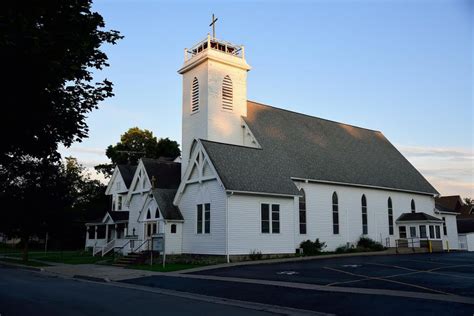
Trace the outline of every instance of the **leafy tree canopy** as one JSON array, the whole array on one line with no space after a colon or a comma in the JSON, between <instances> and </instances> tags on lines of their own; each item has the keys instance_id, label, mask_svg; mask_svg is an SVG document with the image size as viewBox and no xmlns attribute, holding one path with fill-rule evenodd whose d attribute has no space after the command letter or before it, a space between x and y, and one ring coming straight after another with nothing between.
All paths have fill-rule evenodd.
<instances>
[{"instance_id":1,"label":"leafy tree canopy","mask_svg":"<svg viewBox=\"0 0 474 316\"><path fill-rule=\"evenodd\" d=\"M146 129L141 129L137 127L131 128L121 136L120 141L115 145L110 145L106 150L107 157L111 160L112 164L104 164L96 166L95 169L107 176L111 176L114 166L117 164L137 164L139 159L144 157L153 158L167 157L173 159L180 156L179 144L175 141L165 138L157 139L152 132Z\"/></svg>"},{"instance_id":2,"label":"leafy tree canopy","mask_svg":"<svg viewBox=\"0 0 474 316\"><path fill-rule=\"evenodd\" d=\"M5 211L0 211L0 231L8 236L21 238L24 248L24 258L27 259L28 242L33 236L43 237L46 231L57 246L63 248L78 248L83 245L84 235L84 222L103 216L108 203L105 193L105 185L96 180L91 179L84 171L83 167L72 157L67 157L65 163L43 159L29 158L24 157L17 160L7 169L0 169L0 203Z\"/></svg>"},{"instance_id":3,"label":"leafy tree canopy","mask_svg":"<svg viewBox=\"0 0 474 316\"><path fill-rule=\"evenodd\" d=\"M75 141L79 141L88 136L88 127L85 121L86 115L96 107L100 101L112 96L112 84L109 80L95 81L93 75L95 70L100 70L107 66L107 55L99 48L104 44L114 44L122 37L117 31L104 29L105 25L103 18L99 13L91 11L91 0L18 0L4 2L0 11L0 58L2 65L2 122L0 126L0 164L6 164L17 157L25 154L31 158L49 157L58 160L60 156L57 152L58 144L69 146Z\"/></svg>"}]
</instances>

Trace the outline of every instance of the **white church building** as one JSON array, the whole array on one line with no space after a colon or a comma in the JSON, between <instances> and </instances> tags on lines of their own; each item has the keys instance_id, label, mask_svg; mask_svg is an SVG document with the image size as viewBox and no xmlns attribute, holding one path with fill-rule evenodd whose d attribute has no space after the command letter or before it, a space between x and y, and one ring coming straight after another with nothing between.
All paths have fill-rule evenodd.
<instances>
[{"instance_id":1,"label":"white church building","mask_svg":"<svg viewBox=\"0 0 474 316\"><path fill-rule=\"evenodd\" d=\"M190 49L185 49L184 65L177 71L183 77L182 114L182 156L178 161L142 159L137 166L117 166L105 193L111 196L111 208L102 219L87 224L86 247L94 248L94 253L106 253L113 250L125 253L142 251L151 237L164 233L166 254L194 254L232 256L247 255L253 251L269 254L294 254L302 241L319 239L327 244L327 250L333 250L339 246L355 244L361 236L367 236L390 248L404 243L419 246L428 239L438 243L439 247L459 248L455 213L439 211L435 207L436 190L385 137L381 132L332 121L247 100L247 74L251 68L246 61L244 48L209 36Z\"/></svg>"}]
</instances>

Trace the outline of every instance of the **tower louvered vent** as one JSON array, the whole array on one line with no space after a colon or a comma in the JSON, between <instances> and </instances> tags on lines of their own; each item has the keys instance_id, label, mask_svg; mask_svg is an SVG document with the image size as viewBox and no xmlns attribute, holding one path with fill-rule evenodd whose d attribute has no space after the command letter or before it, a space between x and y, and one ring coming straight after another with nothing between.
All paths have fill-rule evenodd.
<instances>
[{"instance_id":1,"label":"tower louvered vent","mask_svg":"<svg viewBox=\"0 0 474 316\"><path fill-rule=\"evenodd\" d=\"M224 79L223 81L222 92L222 107L227 110L232 110L233 108L233 89L232 82L231 78L227 75Z\"/></svg>"},{"instance_id":2,"label":"tower louvered vent","mask_svg":"<svg viewBox=\"0 0 474 316\"><path fill-rule=\"evenodd\" d=\"M192 88L192 101L191 106L192 104L191 110L193 113L198 111L199 109L199 85L198 80L196 77L193 79Z\"/></svg>"}]
</instances>

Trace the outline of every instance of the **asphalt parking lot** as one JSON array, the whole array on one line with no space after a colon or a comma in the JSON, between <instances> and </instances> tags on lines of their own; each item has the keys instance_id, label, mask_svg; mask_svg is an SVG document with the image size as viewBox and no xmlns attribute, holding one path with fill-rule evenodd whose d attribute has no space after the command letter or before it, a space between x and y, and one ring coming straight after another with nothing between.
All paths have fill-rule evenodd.
<instances>
[{"instance_id":1,"label":"asphalt parking lot","mask_svg":"<svg viewBox=\"0 0 474 316\"><path fill-rule=\"evenodd\" d=\"M235 266L192 273L180 276L166 275L130 279L122 282L244 301L254 302L340 315L381 315L385 316L414 315L474 315L474 253L450 253L448 254L427 254L380 256L362 256L277 263ZM307 288L308 284L316 288L312 289ZM462 297L462 303L455 300Z\"/></svg>"},{"instance_id":2,"label":"asphalt parking lot","mask_svg":"<svg viewBox=\"0 0 474 316\"><path fill-rule=\"evenodd\" d=\"M283 281L347 287L352 287L409 291L443 294L451 295L451 294L474 297L474 253L445 253L375 256L365 256L325 259L284 263L239 266L198 272L197 274L220 276Z\"/></svg>"}]
</instances>

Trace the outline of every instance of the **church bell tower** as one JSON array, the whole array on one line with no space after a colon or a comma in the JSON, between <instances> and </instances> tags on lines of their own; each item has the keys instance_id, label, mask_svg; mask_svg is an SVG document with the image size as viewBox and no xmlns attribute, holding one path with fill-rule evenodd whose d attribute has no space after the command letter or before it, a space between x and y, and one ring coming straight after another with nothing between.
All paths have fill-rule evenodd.
<instances>
[{"instance_id":1,"label":"church bell tower","mask_svg":"<svg viewBox=\"0 0 474 316\"><path fill-rule=\"evenodd\" d=\"M190 48L184 50L184 64L177 72L183 76L182 119L182 174L186 170L190 155L191 147L195 139L202 139L230 144L243 145L243 138L242 117L247 116L247 91L246 87L247 73L251 68L246 62L244 47L240 45L236 45L216 38L214 33ZM213 17L212 27L216 21Z\"/></svg>"}]
</instances>

